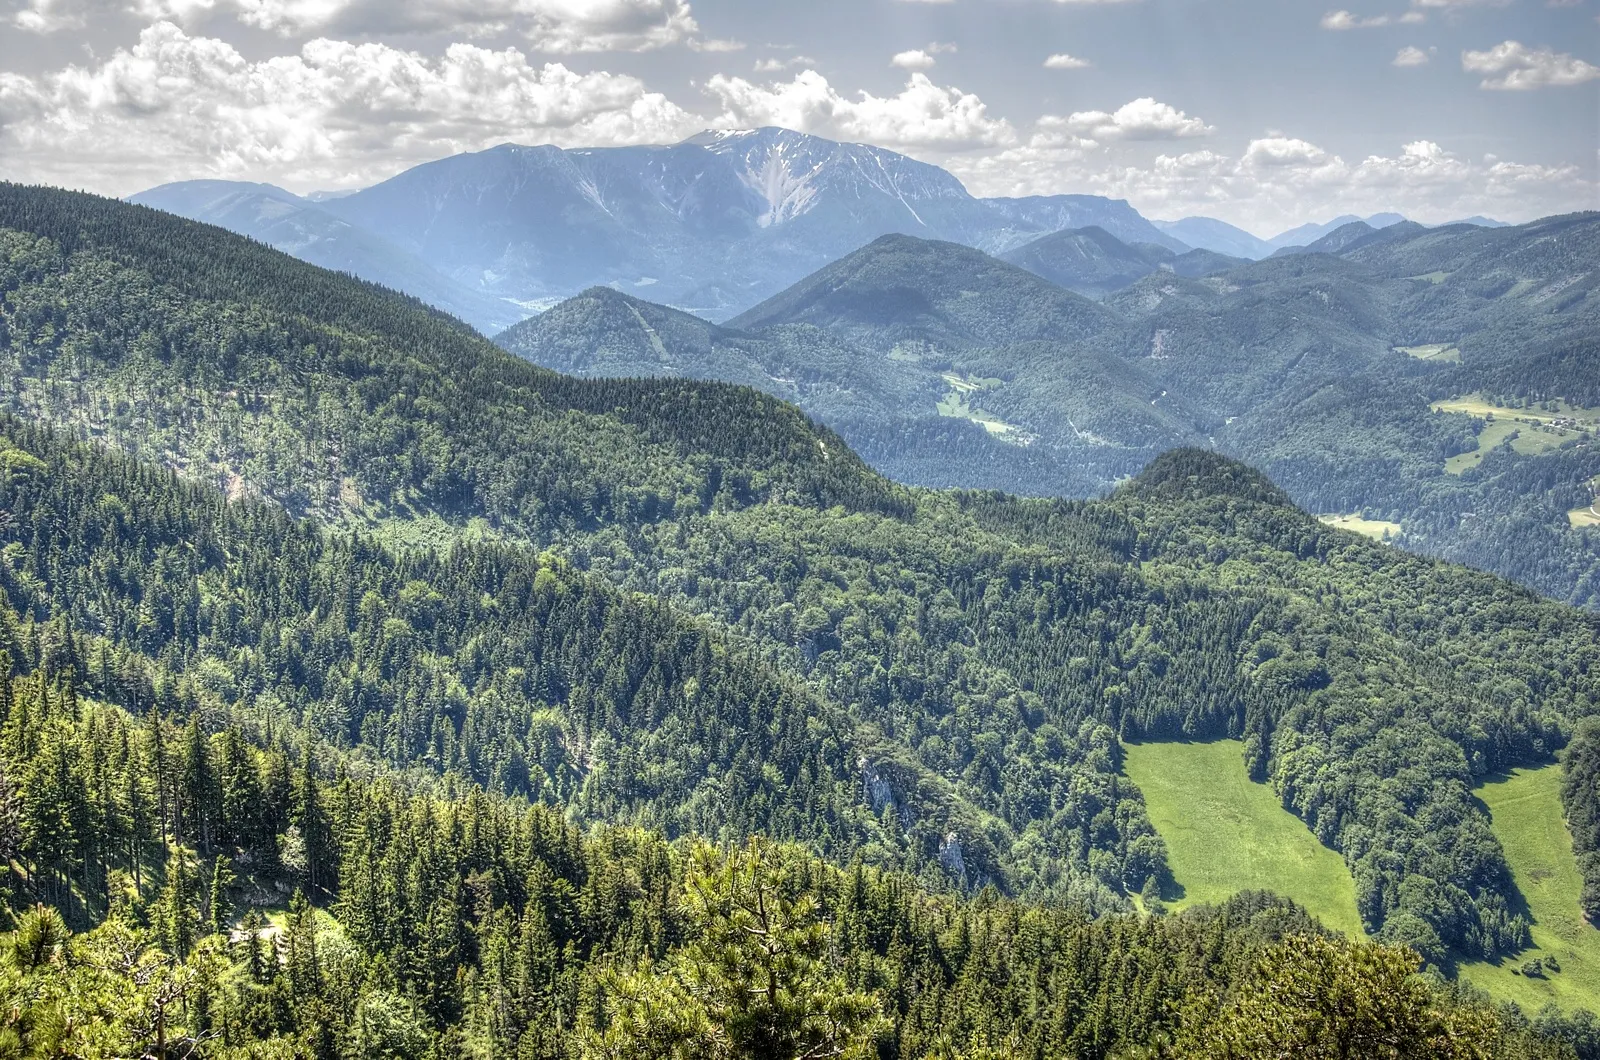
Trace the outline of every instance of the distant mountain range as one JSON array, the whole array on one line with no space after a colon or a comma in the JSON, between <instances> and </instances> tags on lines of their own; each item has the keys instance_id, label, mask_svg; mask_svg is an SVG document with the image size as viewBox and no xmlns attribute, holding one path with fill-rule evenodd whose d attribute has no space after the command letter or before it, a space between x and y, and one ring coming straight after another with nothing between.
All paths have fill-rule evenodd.
<instances>
[{"instance_id":1,"label":"distant mountain range","mask_svg":"<svg viewBox=\"0 0 1600 1060\"><path fill-rule=\"evenodd\" d=\"M1269 256L1274 248L1269 242L1224 221L1207 217L1186 217L1176 221L1153 221L1159 229L1193 247L1205 249L1235 257L1253 260Z\"/></svg>"},{"instance_id":2,"label":"distant mountain range","mask_svg":"<svg viewBox=\"0 0 1600 1060\"><path fill-rule=\"evenodd\" d=\"M910 234L1000 252L1061 229L1095 225L1124 241L1150 243L1181 254L1190 247L1155 228L1125 201L1079 195L987 200L974 197L947 171L887 150L770 128L752 131L707 133L677 145L575 150L510 145L427 163L357 193L312 201L266 185L205 181L165 185L131 197L132 201L229 228L302 258L402 290L490 332L594 285L610 286L720 320L730 317L884 234Z\"/></svg>"},{"instance_id":3,"label":"distant mountain range","mask_svg":"<svg viewBox=\"0 0 1600 1060\"><path fill-rule=\"evenodd\" d=\"M1238 258L1257 260L1289 248L1310 246L1349 224L1361 222L1373 229L1384 229L1408 220L1398 213L1379 213L1363 219L1354 215L1345 215L1324 223L1309 223L1291 229L1269 239L1262 239L1229 223L1210 217L1186 217L1176 221L1152 221L1154 225L1168 235L1198 249L1204 249ZM1476 216L1452 223L1491 228L1508 227L1505 223L1481 216Z\"/></svg>"},{"instance_id":4,"label":"distant mountain range","mask_svg":"<svg viewBox=\"0 0 1600 1060\"><path fill-rule=\"evenodd\" d=\"M1383 213L1364 218L1353 215L1343 215L1325 223L1308 223L1286 231L1265 242L1273 251L1291 247L1305 247L1317 242L1341 228L1356 222L1362 222L1374 229L1382 229L1406 220L1402 215L1391 213Z\"/></svg>"},{"instance_id":5,"label":"distant mountain range","mask_svg":"<svg viewBox=\"0 0 1600 1060\"><path fill-rule=\"evenodd\" d=\"M1096 298L1114 293L1155 272L1166 271L1185 276L1200 276L1242 264L1244 260L1207 250L1188 250L1180 255L1165 247L1145 242L1128 245L1097 226L1054 232L999 256L1004 260L1026 269L1067 289Z\"/></svg>"},{"instance_id":6,"label":"distant mountain range","mask_svg":"<svg viewBox=\"0 0 1600 1060\"><path fill-rule=\"evenodd\" d=\"M131 197L131 201L230 229L318 265L344 271L417 297L491 334L590 287L604 286L724 321L886 233L958 243L1008 257L1078 292L1101 298L1159 267L1194 276L1219 264L1213 257L1183 258L1194 248L1236 259L1261 259L1284 247L1308 245L1356 218L1347 217L1262 239L1222 221L1196 217L1153 224L1125 201L1089 195L977 199L948 171L881 148L769 128L740 132L707 132L677 145L573 150L508 145L430 162L357 192L299 196L267 184L205 180L162 185ZM1116 263L1080 236L1037 244L1041 237L1088 229L1101 230L1136 256ZM1376 228L1402 220L1387 213L1365 220Z\"/></svg>"}]
</instances>

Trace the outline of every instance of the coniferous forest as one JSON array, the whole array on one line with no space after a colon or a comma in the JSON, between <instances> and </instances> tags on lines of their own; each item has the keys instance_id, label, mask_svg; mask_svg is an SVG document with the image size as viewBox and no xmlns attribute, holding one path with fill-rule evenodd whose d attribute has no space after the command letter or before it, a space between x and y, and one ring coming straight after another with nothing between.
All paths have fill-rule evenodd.
<instances>
[{"instance_id":1,"label":"coniferous forest","mask_svg":"<svg viewBox=\"0 0 1600 1060\"><path fill-rule=\"evenodd\" d=\"M1405 554L1321 525L1255 470L1207 452L1168 452L1103 501L1071 502L904 488L882 478L793 407L739 386L673 381L579 381L528 365L420 304L206 227L89 195L0 187L0 853L5 854L0 1055L210 1057L1561 1057L1600 1055L1594 1020L1495 1007L1448 978L1458 960L1511 957L1530 942L1503 853L1471 788L1478 777L1566 750L1570 778L1583 778L1600 678L1600 620L1487 575ZM1265 894L1168 915L1168 854L1120 760L1123 739L1242 739L1247 769L1347 863L1370 942L1333 937L1292 904ZM1580 854L1594 860L1581 821L1588 782L1566 796Z\"/></svg>"}]
</instances>

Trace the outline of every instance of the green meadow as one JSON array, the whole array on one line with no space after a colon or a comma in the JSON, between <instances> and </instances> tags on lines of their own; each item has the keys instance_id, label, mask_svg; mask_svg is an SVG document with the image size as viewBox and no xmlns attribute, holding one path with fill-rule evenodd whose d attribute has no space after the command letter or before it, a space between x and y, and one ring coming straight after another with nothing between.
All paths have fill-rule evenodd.
<instances>
[{"instance_id":1,"label":"green meadow","mask_svg":"<svg viewBox=\"0 0 1600 1060\"><path fill-rule=\"evenodd\" d=\"M1434 402L1433 411L1469 415L1482 421L1477 450L1452 457L1446 461L1445 471L1458 476L1480 464L1486 455L1509 440L1514 451L1524 456L1537 456L1560 447L1565 442L1586 436L1600 427L1600 410L1556 402L1554 410L1539 407L1513 408L1494 404L1480 395L1475 394L1446 401Z\"/></svg>"},{"instance_id":2,"label":"green meadow","mask_svg":"<svg viewBox=\"0 0 1600 1060\"><path fill-rule=\"evenodd\" d=\"M1365 934L1356 908L1354 882L1340 855L1321 844L1299 818L1284 809L1270 786L1251 782L1243 762L1243 744L1235 740L1206 743L1150 743L1125 746L1125 771L1144 794L1150 818L1167 844L1173 876L1183 893L1169 903L1176 909L1200 903L1216 903L1244 890L1267 890L1294 900L1332 928L1359 937Z\"/></svg>"},{"instance_id":3,"label":"green meadow","mask_svg":"<svg viewBox=\"0 0 1600 1060\"><path fill-rule=\"evenodd\" d=\"M1476 792L1491 814L1493 830L1501 842L1517 886L1527 903L1535 948L1494 965L1478 963L1461 966L1460 975L1498 998L1518 1002L1529 1014L1552 1002L1565 1009L1585 1008L1600 1012L1600 933L1583 919L1578 902L1581 884L1560 800L1561 766L1551 765L1535 769L1519 769L1483 784ZM1561 969L1534 979L1516 971L1534 957L1545 961L1554 955Z\"/></svg>"},{"instance_id":4,"label":"green meadow","mask_svg":"<svg viewBox=\"0 0 1600 1060\"><path fill-rule=\"evenodd\" d=\"M1375 540L1384 541L1403 536L1403 529L1400 524L1390 521L1368 519L1359 513L1352 514L1330 514L1319 516L1320 521L1336 528L1354 532Z\"/></svg>"},{"instance_id":5,"label":"green meadow","mask_svg":"<svg viewBox=\"0 0 1600 1060\"><path fill-rule=\"evenodd\" d=\"M1354 884L1341 857L1319 843L1299 819L1282 808L1270 786L1250 782L1243 764L1243 745L1235 740L1206 743L1150 743L1125 746L1125 771L1144 793L1150 818L1168 846L1169 862L1181 892L1169 902L1174 909L1220 901L1243 890L1268 890L1296 901L1333 928L1358 936L1364 934L1355 906ZM1600 932L1583 920L1578 903L1581 884L1560 801L1561 766L1552 765L1493 778L1478 788L1531 919L1534 948L1494 964L1479 962L1459 965L1460 976L1499 1000L1516 1002L1531 1014L1548 1004L1600 1012ZM1560 970L1529 977L1521 971L1533 958L1545 963L1553 956Z\"/></svg>"}]
</instances>

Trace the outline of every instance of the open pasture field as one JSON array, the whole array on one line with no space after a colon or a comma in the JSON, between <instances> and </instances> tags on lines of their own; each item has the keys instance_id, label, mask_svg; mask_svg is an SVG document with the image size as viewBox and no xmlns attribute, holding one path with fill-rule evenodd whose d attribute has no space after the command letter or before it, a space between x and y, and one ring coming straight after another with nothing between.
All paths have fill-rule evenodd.
<instances>
[{"instance_id":1,"label":"open pasture field","mask_svg":"<svg viewBox=\"0 0 1600 1060\"><path fill-rule=\"evenodd\" d=\"M1460 364L1461 360L1461 352L1456 346L1445 343L1408 347L1395 347L1396 351L1418 360Z\"/></svg>"},{"instance_id":2,"label":"open pasture field","mask_svg":"<svg viewBox=\"0 0 1600 1060\"><path fill-rule=\"evenodd\" d=\"M971 403L974 397L1001 385L1002 380L945 373L942 377L951 389L937 405L937 411L942 416L967 419L980 425L992 435L1006 441L1025 444L1027 435L1016 425L1003 421Z\"/></svg>"},{"instance_id":3,"label":"open pasture field","mask_svg":"<svg viewBox=\"0 0 1600 1060\"><path fill-rule=\"evenodd\" d=\"M1600 410L1555 401L1553 409L1535 407L1523 409L1494 404L1483 396L1475 394L1434 403L1431 408L1438 412L1468 415L1484 421L1478 437L1478 448L1474 451L1457 455L1446 460L1445 470L1451 474L1459 475L1477 466L1487 454L1509 440L1514 451L1522 455L1536 456L1600 430Z\"/></svg>"},{"instance_id":4,"label":"open pasture field","mask_svg":"<svg viewBox=\"0 0 1600 1060\"><path fill-rule=\"evenodd\" d=\"M1581 883L1560 800L1561 766L1554 764L1539 768L1515 770L1480 786L1477 793L1491 813L1493 831L1502 844L1515 881L1531 913L1534 949L1495 965L1477 963L1461 966L1461 976L1500 999L1515 1001L1531 1014L1552 1001L1565 1009L1586 1008L1600 1013L1600 932L1585 921L1578 905ZM1515 971L1531 959L1556 957L1561 970L1532 979Z\"/></svg>"},{"instance_id":5,"label":"open pasture field","mask_svg":"<svg viewBox=\"0 0 1600 1060\"><path fill-rule=\"evenodd\" d=\"M1354 882L1342 858L1317 840L1300 819L1283 809L1273 789L1250 780L1243 761L1243 744L1237 740L1206 743L1150 743L1125 746L1124 770L1143 792L1150 817L1168 846L1170 866L1182 893L1169 902L1175 908L1222 901L1244 890L1268 890L1298 902L1330 927L1360 938L1364 933L1355 903Z\"/></svg>"},{"instance_id":6,"label":"open pasture field","mask_svg":"<svg viewBox=\"0 0 1600 1060\"><path fill-rule=\"evenodd\" d=\"M1403 532L1400 524L1388 521L1367 519L1358 513L1345 515L1330 514L1319 516L1320 521L1336 528L1351 531L1381 541L1401 537Z\"/></svg>"}]
</instances>

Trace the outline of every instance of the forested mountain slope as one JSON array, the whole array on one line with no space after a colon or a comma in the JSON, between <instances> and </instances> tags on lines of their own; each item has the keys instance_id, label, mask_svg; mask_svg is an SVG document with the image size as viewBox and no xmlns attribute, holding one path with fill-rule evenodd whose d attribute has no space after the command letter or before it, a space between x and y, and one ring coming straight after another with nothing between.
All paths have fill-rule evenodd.
<instances>
[{"instance_id":1,"label":"forested mountain slope","mask_svg":"<svg viewBox=\"0 0 1600 1060\"><path fill-rule=\"evenodd\" d=\"M1145 369L1114 354L1123 323L1117 314L1020 268L958 245L891 236L877 241L730 322L749 331L799 323L819 327L890 362L910 363L939 376L950 387L943 413L976 420L1010 444L1051 448L1064 468L1084 463L1104 475L1100 462L1122 466L1147 459L1162 448L1201 438L1195 411L1180 397L1169 396ZM992 485L992 477L971 485Z\"/></svg>"},{"instance_id":2,"label":"forested mountain slope","mask_svg":"<svg viewBox=\"0 0 1600 1060\"><path fill-rule=\"evenodd\" d=\"M85 634L171 656L174 668L277 675L238 694L329 725L328 738L379 760L439 769L449 746L518 746L533 791L532 759L556 742L568 750L575 813L590 787L600 809L671 827L781 828L830 850L903 858L947 887L979 884L1113 909L1162 866L1162 849L1118 763L1117 738L1234 735L1248 741L1251 769L1350 863L1367 926L1436 959L1514 950L1525 936L1498 847L1468 791L1472 776L1552 751L1596 700L1598 622L1489 577L1402 554L1321 526L1254 471L1193 450L1166 455L1109 500L1090 504L910 490L885 482L793 408L739 387L571 380L531 367L415 304L223 234L136 208L63 193L5 189L5 346L14 412L339 524L402 530L424 516L464 530L475 519L503 544L463 544L448 557L390 556L309 536L297 565L312 582L286 600L245 590L269 574L267 538L236 537L231 560L206 543L233 519L272 521L271 508L185 502L148 471L134 487L104 488L69 471L96 461L46 436L13 431L17 466L59 472L10 478L13 583L31 607L71 615ZM571 627L578 657L550 672L494 664L493 637L523 638L545 660L543 594L563 571L518 550L545 544L576 568L700 617L686 648L669 611L603 621L609 591L574 582L603 614ZM774 705L767 732L789 750L758 753L743 699L656 726L690 700L687 675L720 673ZM276 653L258 664L250 613L284 624L310 622L299 647L350 683L317 691ZM141 544L126 493L148 494L157 510L195 508L196 525ZM203 586L193 624L145 625L169 609L139 587L170 572L174 604ZM584 725L618 728L617 790L582 752ZM455 670L461 689L441 715L399 704ZM549 707L548 727L520 739L476 741L467 722L516 734L528 711ZM614 651L592 627L631 630L660 653ZM520 769L489 751L474 775L511 787ZM743 669L698 662L700 641L750 656ZM774 755L734 784L750 806L727 808L719 778ZM821 813L778 797L808 771ZM64 508L102 530L73 537L56 532ZM383 610L354 597L354 576L370 579ZM527 605L499 616L483 594ZM314 608L316 593L338 590L343 604ZM812 723L839 718L834 741Z\"/></svg>"},{"instance_id":3,"label":"forested mountain slope","mask_svg":"<svg viewBox=\"0 0 1600 1060\"><path fill-rule=\"evenodd\" d=\"M948 356L932 344L905 343L886 356L809 323L782 323L751 330L720 326L604 288L593 289L513 328L496 339L502 346L540 365L583 376L646 376L731 381L753 386L796 403L841 434L876 467L903 481L945 486L1025 478L1059 483L1064 491L1086 496L1101 489L1104 458L1073 460L1058 450L1081 443L1071 431L1058 445L1034 447L993 440L1015 429L986 412L987 395L1002 381L982 375L991 365L962 355ZM1068 407L1087 427L1125 411L1136 418L1153 419L1137 395L1148 391L1151 383L1113 363L1107 373L1092 353L1078 366L1080 387ZM1122 454L1122 473L1130 474L1155 451L1154 447L1130 448Z\"/></svg>"},{"instance_id":4,"label":"forested mountain slope","mask_svg":"<svg viewBox=\"0 0 1600 1060\"><path fill-rule=\"evenodd\" d=\"M752 1060L823 1053L852 1057L1104 1057L1131 1049L1159 1056L1225 1056L1240 1038L1281 1047L1310 1036L1332 1048L1358 1048L1379 1036L1444 1059L1593 1057L1597 1035L1593 1020L1542 1013L1534 1025L1411 976L1415 955L1326 939L1300 910L1259 894L1174 917L1085 918L1078 910L1029 907L988 894L968 902L930 895L901 873L833 866L801 850L763 842L729 850L620 827L581 831L550 809L471 791L430 790L369 772L304 740L216 711L186 724L75 699L72 666L23 653L21 678L8 682L0 774L20 776L23 808L4 833L40 875L7 873L0 912L15 924L0 972L6 1041L23 1055L349 1058L513 1056L534 1060L610 1060L668 1055ZM11 915L53 872L34 836L50 823L83 870L79 893ZM1262 996L1310 990L1312 1004L1260 1005ZM207 832L208 812L227 827Z\"/></svg>"},{"instance_id":5,"label":"forested mountain slope","mask_svg":"<svg viewBox=\"0 0 1600 1060\"><path fill-rule=\"evenodd\" d=\"M662 382L578 382L504 355L457 321L375 287L304 265L216 229L92 197L8 186L0 196L0 226L5 233L6 348L19 370L12 405L231 488L249 486L302 511L338 518L366 506L483 515L533 530L603 521L621 510L669 511L678 504L709 505L722 495L733 504L780 493L818 503L894 507L905 502L834 437L788 406L747 389Z\"/></svg>"},{"instance_id":6,"label":"forested mountain slope","mask_svg":"<svg viewBox=\"0 0 1600 1060\"><path fill-rule=\"evenodd\" d=\"M1363 991L1386 1028L1468 1049L1461 1056L1560 1057L1563 1038L1592 1045L1593 1026L1544 1015L1536 1030L1406 977L1415 957L1326 941L1300 911L1258 894L1175 918L1087 917L1080 908L1032 908L994 895L962 900L936 880L858 863L846 870L798 847L693 843L623 825L628 819L730 839L749 829L803 839L809 850L895 864L930 805L910 800L875 817L857 780L837 780L863 748L845 717L708 630L522 547L461 545L447 554L394 555L362 536L332 535L265 502L239 501L114 454L8 421L0 425L0 558L0 840L12 864L0 878L0 921L17 929L0 970L4 1031L17 1048L80 1055L357 1057L484 1054L574 1060L657 1055L662 1041L681 1040L683 1056L762 1057L835 1046L854 1056L1015 1055L1097 1057L1134 1045L1194 1056L1239 1033L1285 1033L1240 1000L1282 976ZM771 975L783 999L740 988L750 975Z\"/></svg>"},{"instance_id":7,"label":"forested mountain slope","mask_svg":"<svg viewBox=\"0 0 1600 1060\"><path fill-rule=\"evenodd\" d=\"M902 237L880 239L735 321L745 351L757 336L777 344L741 370L678 346L680 331L634 328L623 372L740 379L789 399L840 431L873 465L904 481L940 486L993 487L1034 494L1096 495L1139 469L1163 446L1208 445L1263 466L1304 507L1329 515L1357 514L1389 524L1406 547L1494 570L1562 600L1593 606L1600 600L1600 551L1592 540L1600 410L1593 337L1600 332L1600 220L1584 213L1513 228L1349 225L1308 251L1244 265L1198 251L1172 260L1095 304L968 248ZM568 365L554 348L602 344L629 327L591 327L565 308L502 335L506 347L542 363ZM1039 241L1039 254L1084 237L1066 232ZM799 363L821 372L820 386L809 387Z\"/></svg>"}]
</instances>

